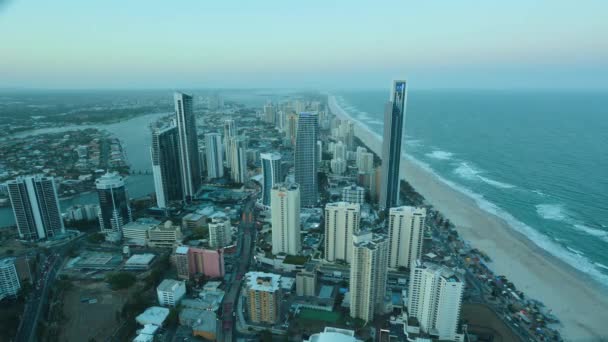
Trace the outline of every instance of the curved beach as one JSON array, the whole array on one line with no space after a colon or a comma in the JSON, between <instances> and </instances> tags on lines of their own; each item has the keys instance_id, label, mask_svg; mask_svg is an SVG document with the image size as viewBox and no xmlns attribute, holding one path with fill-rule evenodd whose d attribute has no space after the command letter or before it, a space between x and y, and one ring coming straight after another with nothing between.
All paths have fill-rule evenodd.
<instances>
[{"instance_id":1,"label":"curved beach","mask_svg":"<svg viewBox=\"0 0 608 342\"><path fill-rule=\"evenodd\" d=\"M430 203L440 211L456 225L459 234L474 247L484 251L493 260L489 265L496 274L504 275L529 297L543 302L560 319L561 324L558 328L564 338L569 341L597 341L608 340L608 289L585 274L546 252L514 228L502 218L481 208L473 198L452 187L421 164L404 156L401 163L401 175ZM329 106L333 113L339 117L355 122L355 135L378 155L381 155L381 137L371 131L363 124L354 119L338 105L333 96L329 96Z\"/></svg>"}]
</instances>

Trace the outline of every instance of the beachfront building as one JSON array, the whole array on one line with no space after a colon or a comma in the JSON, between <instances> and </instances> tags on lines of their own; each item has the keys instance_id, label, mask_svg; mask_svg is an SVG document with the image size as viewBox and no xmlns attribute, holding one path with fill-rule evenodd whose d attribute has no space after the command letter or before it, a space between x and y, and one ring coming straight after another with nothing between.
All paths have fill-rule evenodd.
<instances>
[{"instance_id":1,"label":"beachfront building","mask_svg":"<svg viewBox=\"0 0 608 342\"><path fill-rule=\"evenodd\" d=\"M222 149L221 138L220 134L216 133L206 133L205 136L205 143L207 166L207 178L210 179L220 178L224 176L224 170L222 156Z\"/></svg>"},{"instance_id":2,"label":"beachfront building","mask_svg":"<svg viewBox=\"0 0 608 342\"><path fill-rule=\"evenodd\" d=\"M196 119L193 110L192 96L182 93L176 92L174 95L174 101L176 116L176 123L178 132L179 152L181 175L184 196L188 202L194 197L201 184L201 176L199 156L199 150L196 123Z\"/></svg>"},{"instance_id":3,"label":"beachfront building","mask_svg":"<svg viewBox=\"0 0 608 342\"><path fill-rule=\"evenodd\" d=\"M407 92L405 80L396 80L393 84L389 102L385 105L384 130L382 156L382 172L380 196L379 206L383 209L399 206L400 168L402 139L404 128L405 113Z\"/></svg>"},{"instance_id":4,"label":"beachfront building","mask_svg":"<svg viewBox=\"0 0 608 342\"><path fill-rule=\"evenodd\" d=\"M340 202L328 203L325 208L325 249L324 253L326 261L330 262L343 261L349 263L351 262L353 243L353 235L359 231L360 219L360 205L355 203Z\"/></svg>"},{"instance_id":5,"label":"beachfront building","mask_svg":"<svg viewBox=\"0 0 608 342\"><path fill-rule=\"evenodd\" d=\"M249 272L244 276L246 277L244 294L245 293L248 312L251 322L256 323L263 323L274 324L278 322L280 318L280 306L282 297L280 284L281 276L273 273L255 272Z\"/></svg>"},{"instance_id":6,"label":"beachfront building","mask_svg":"<svg viewBox=\"0 0 608 342\"><path fill-rule=\"evenodd\" d=\"M300 189L298 184L278 183L273 186L271 190L271 214L272 252L274 254L282 253L290 255L295 255L299 254L301 250L300 231Z\"/></svg>"},{"instance_id":7,"label":"beachfront building","mask_svg":"<svg viewBox=\"0 0 608 342\"><path fill-rule=\"evenodd\" d=\"M349 289L350 297L350 316L354 318L358 318L368 322L373 320L375 313L384 313L384 297L386 292L388 251L388 239L384 235L367 232L361 232L353 236L353 252L350 270L350 285Z\"/></svg>"},{"instance_id":8,"label":"beachfront building","mask_svg":"<svg viewBox=\"0 0 608 342\"><path fill-rule=\"evenodd\" d=\"M273 186L277 183L281 182L282 173L281 166L281 154L274 152L272 153L261 153L260 155L262 167L263 178L263 182L262 186L263 190L262 197L262 204L266 206L270 205L271 190Z\"/></svg>"},{"instance_id":9,"label":"beachfront building","mask_svg":"<svg viewBox=\"0 0 608 342\"><path fill-rule=\"evenodd\" d=\"M15 258L5 258L0 260L0 300L1 300L7 297L13 297L17 295L21 287L16 267L15 266Z\"/></svg>"},{"instance_id":10,"label":"beachfront building","mask_svg":"<svg viewBox=\"0 0 608 342\"><path fill-rule=\"evenodd\" d=\"M116 241L122 239L122 229L125 224L132 222L132 215L125 183L124 178L117 173L107 173L95 181L99 200L99 210L98 214L101 232L106 235L106 239Z\"/></svg>"},{"instance_id":11,"label":"beachfront building","mask_svg":"<svg viewBox=\"0 0 608 342\"><path fill-rule=\"evenodd\" d=\"M247 146L247 138L244 136L236 136L231 138L230 139L230 155L231 159L232 159L230 163L231 167L230 173L232 181L236 183L245 183L247 180L247 160L246 156Z\"/></svg>"},{"instance_id":12,"label":"beachfront building","mask_svg":"<svg viewBox=\"0 0 608 342\"><path fill-rule=\"evenodd\" d=\"M55 183L52 177L37 176L33 176L19 177L14 180L8 181L6 185L20 239L29 240L37 240L55 236L64 232L65 230L61 214Z\"/></svg>"},{"instance_id":13,"label":"beachfront building","mask_svg":"<svg viewBox=\"0 0 608 342\"><path fill-rule=\"evenodd\" d=\"M408 298L408 317L417 317L420 327L424 332L436 334L439 340L454 341L457 337L457 331L464 289L464 282L461 276L444 266L426 262L415 261L411 270Z\"/></svg>"},{"instance_id":14,"label":"beachfront building","mask_svg":"<svg viewBox=\"0 0 608 342\"><path fill-rule=\"evenodd\" d=\"M318 201L318 178L317 174L318 170L317 154L318 126L318 118L317 113L305 112L300 112L298 122L296 140L294 155L295 177L295 182L300 186L301 205L307 207L311 207L316 205Z\"/></svg>"},{"instance_id":15,"label":"beachfront building","mask_svg":"<svg viewBox=\"0 0 608 342\"><path fill-rule=\"evenodd\" d=\"M235 121L232 119L226 119L223 126L224 130L224 134L223 139L225 155L227 167L231 169L231 162L232 160L230 146L230 139L237 136L237 130Z\"/></svg>"},{"instance_id":16,"label":"beachfront building","mask_svg":"<svg viewBox=\"0 0 608 342\"><path fill-rule=\"evenodd\" d=\"M409 268L412 263L421 258L426 216L426 209L407 206L390 208L389 215L388 231L390 244L389 253L389 267L395 269L402 267Z\"/></svg>"},{"instance_id":17,"label":"beachfront building","mask_svg":"<svg viewBox=\"0 0 608 342\"><path fill-rule=\"evenodd\" d=\"M185 199L182 184L182 175L180 166L179 149L179 139L177 127L174 123L166 127L157 128L152 131L152 140L151 151L152 167L155 189L157 208L166 208L170 202L177 201L184 201Z\"/></svg>"},{"instance_id":18,"label":"beachfront building","mask_svg":"<svg viewBox=\"0 0 608 342\"><path fill-rule=\"evenodd\" d=\"M224 217L214 217L208 225L209 233L209 246L212 248L222 248L227 246L231 244L232 238L232 227L228 218Z\"/></svg>"},{"instance_id":19,"label":"beachfront building","mask_svg":"<svg viewBox=\"0 0 608 342\"><path fill-rule=\"evenodd\" d=\"M342 188L342 201L350 203L354 203L361 204L365 203L365 188L352 184L352 185Z\"/></svg>"},{"instance_id":20,"label":"beachfront building","mask_svg":"<svg viewBox=\"0 0 608 342\"><path fill-rule=\"evenodd\" d=\"M164 279L157 288L157 295L158 301L161 306L169 306L174 307L178 305L180 300L184 297L186 293L186 289L185 282L171 279Z\"/></svg>"}]
</instances>

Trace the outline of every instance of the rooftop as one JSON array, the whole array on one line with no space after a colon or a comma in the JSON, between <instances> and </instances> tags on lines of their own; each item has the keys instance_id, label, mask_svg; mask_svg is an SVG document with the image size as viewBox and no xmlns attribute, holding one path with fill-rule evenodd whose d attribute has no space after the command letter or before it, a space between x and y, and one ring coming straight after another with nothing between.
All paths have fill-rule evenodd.
<instances>
[{"instance_id":1,"label":"rooftop","mask_svg":"<svg viewBox=\"0 0 608 342\"><path fill-rule=\"evenodd\" d=\"M145 253L143 254L135 254L130 257L126 262L126 265L145 265L150 264L153 259L154 259L155 255L150 253Z\"/></svg>"},{"instance_id":2,"label":"rooftop","mask_svg":"<svg viewBox=\"0 0 608 342\"><path fill-rule=\"evenodd\" d=\"M187 254L189 250L189 247L187 246L180 246L176 248L175 253L176 254Z\"/></svg>"},{"instance_id":3,"label":"rooftop","mask_svg":"<svg viewBox=\"0 0 608 342\"><path fill-rule=\"evenodd\" d=\"M279 289L280 285L281 276L277 274L261 272L247 272L246 275L247 287L252 290L257 291L274 292Z\"/></svg>"},{"instance_id":4,"label":"rooftop","mask_svg":"<svg viewBox=\"0 0 608 342\"><path fill-rule=\"evenodd\" d=\"M171 279L164 279L159 285L157 288L158 291L168 292L170 291L174 291L179 287L184 285L183 281L179 281Z\"/></svg>"},{"instance_id":5,"label":"rooftop","mask_svg":"<svg viewBox=\"0 0 608 342\"><path fill-rule=\"evenodd\" d=\"M169 314L170 310L166 308L154 306L148 308L141 314L136 317L137 322L143 325L150 324L161 326Z\"/></svg>"}]
</instances>

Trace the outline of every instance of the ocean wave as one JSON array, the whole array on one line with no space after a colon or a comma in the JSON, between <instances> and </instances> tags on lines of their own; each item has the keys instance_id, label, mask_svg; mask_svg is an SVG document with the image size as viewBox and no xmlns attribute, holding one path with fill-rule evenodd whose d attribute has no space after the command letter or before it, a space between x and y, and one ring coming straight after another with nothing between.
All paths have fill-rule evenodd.
<instances>
[{"instance_id":1,"label":"ocean wave","mask_svg":"<svg viewBox=\"0 0 608 342\"><path fill-rule=\"evenodd\" d=\"M580 256L583 256L584 254L583 252L568 246L566 246L567 249Z\"/></svg>"},{"instance_id":2,"label":"ocean wave","mask_svg":"<svg viewBox=\"0 0 608 342\"><path fill-rule=\"evenodd\" d=\"M541 196L545 197L546 195L546 194L539 190L532 190L532 192L540 196Z\"/></svg>"},{"instance_id":3,"label":"ocean wave","mask_svg":"<svg viewBox=\"0 0 608 342\"><path fill-rule=\"evenodd\" d=\"M558 221L568 222L569 218L565 209L562 204L539 204L535 206L537 214L544 219Z\"/></svg>"},{"instance_id":4,"label":"ocean wave","mask_svg":"<svg viewBox=\"0 0 608 342\"><path fill-rule=\"evenodd\" d=\"M594 264L599 267L603 269L608 270L608 266L605 265L601 263L595 262Z\"/></svg>"},{"instance_id":5,"label":"ocean wave","mask_svg":"<svg viewBox=\"0 0 608 342\"><path fill-rule=\"evenodd\" d=\"M439 150L435 150L431 152L426 154L424 154L430 158L431 158L439 160L448 160L452 158L454 154L450 152Z\"/></svg>"},{"instance_id":6,"label":"ocean wave","mask_svg":"<svg viewBox=\"0 0 608 342\"><path fill-rule=\"evenodd\" d=\"M475 181L479 180L489 185L499 188L504 189L508 189L515 188L515 186L510 184L494 180L484 176L481 176L482 171L475 168L466 162L461 162L453 171L454 173L463 178L468 180Z\"/></svg>"},{"instance_id":7,"label":"ocean wave","mask_svg":"<svg viewBox=\"0 0 608 342\"><path fill-rule=\"evenodd\" d=\"M608 242L608 231L605 231L601 229L589 227L581 224L575 224L573 225L576 230L580 231L592 236L597 237L601 239L606 242Z\"/></svg>"}]
</instances>

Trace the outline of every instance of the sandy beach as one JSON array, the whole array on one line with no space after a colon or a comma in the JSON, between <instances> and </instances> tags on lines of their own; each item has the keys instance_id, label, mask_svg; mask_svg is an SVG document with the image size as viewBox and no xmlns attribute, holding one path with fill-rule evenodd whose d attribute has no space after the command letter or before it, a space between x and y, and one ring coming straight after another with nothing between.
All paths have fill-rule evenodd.
<instances>
[{"instance_id":1,"label":"sandy beach","mask_svg":"<svg viewBox=\"0 0 608 342\"><path fill-rule=\"evenodd\" d=\"M474 247L478 248L488 254L492 260L489 265L496 274L507 276L526 296L543 302L562 322L558 328L566 341L608 341L608 289L578 270L549 254L513 228L504 219L480 208L474 199L448 185L418 163L404 157L401 163L401 177L405 179L434 206L455 224L460 235ZM377 154L381 156L381 138L371 132L363 125L355 121L355 135ZM353 120L346 113L334 103L330 96L330 107L333 113L340 117Z\"/></svg>"}]
</instances>

